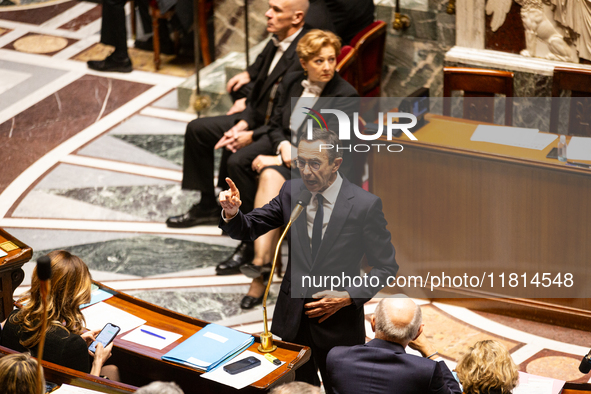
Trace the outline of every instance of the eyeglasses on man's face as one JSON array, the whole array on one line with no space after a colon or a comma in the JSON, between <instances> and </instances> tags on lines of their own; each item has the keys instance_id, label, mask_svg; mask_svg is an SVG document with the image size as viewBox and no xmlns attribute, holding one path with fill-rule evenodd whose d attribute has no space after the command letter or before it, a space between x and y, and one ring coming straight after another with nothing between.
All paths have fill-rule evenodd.
<instances>
[{"instance_id":1,"label":"eyeglasses on man's face","mask_svg":"<svg viewBox=\"0 0 591 394\"><path fill-rule=\"evenodd\" d=\"M298 158L297 157L294 161L296 166L301 170L303 171L305 169L306 165L313 171L317 171L321 168L322 162L315 160L306 161Z\"/></svg>"}]
</instances>

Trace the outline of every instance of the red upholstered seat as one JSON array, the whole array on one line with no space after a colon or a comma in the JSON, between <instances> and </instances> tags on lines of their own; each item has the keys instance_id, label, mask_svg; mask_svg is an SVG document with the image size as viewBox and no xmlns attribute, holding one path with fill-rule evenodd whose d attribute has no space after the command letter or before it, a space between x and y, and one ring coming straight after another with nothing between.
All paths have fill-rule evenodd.
<instances>
[{"instance_id":1,"label":"red upholstered seat","mask_svg":"<svg viewBox=\"0 0 591 394\"><path fill-rule=\"evenodd\" d=\"M376 97L380 95L380 87L386 35L386 23L382 21L375 21L360 32L354 37L350 44L355 48L357 55L357 89L361 97Z\"/></svg>"},{"instance_id":2,"label":"red upholstered seat","mask_svg":"<svg viewBox=\"0 0 591 394\"><path fill-rule=\"evenodd\" d=\"M357 90L357 67L356 69L357 56L356 52L354 48L346 44L341 50L340 54L337 58L337 63L336 70L342 78L349 82Z\"/></svg>"}]
</instances>

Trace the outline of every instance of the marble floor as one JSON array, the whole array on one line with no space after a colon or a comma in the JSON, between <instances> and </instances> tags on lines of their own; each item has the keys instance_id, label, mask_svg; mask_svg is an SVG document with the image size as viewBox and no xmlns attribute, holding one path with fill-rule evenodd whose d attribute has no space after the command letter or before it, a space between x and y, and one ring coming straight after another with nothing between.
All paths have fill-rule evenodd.
<instances>
[{"instance_id":1,"label":"marble floor","mask_svg":"<svg viewBox=\"0 0 591 394\"><path fill-rule=\"evenodd\" d=\"M180 190L184 127L197 115L178 109L177 87L184 83L187 69L172 62L157 74L139 65L131 74L99 73L88 70L84 60L99 52L100 5L83 1L61 0L0 8L0 146L2 150L0 178L0 226L34 249L34 259L53 249L66 249L82 257L90 268L94 279L143 299L192 316L255 333L263 330L261 310L242 311L237 304L247 290L249 281L245 276L215 276L214 266L229 255L238 243L224 236L216 226L204 226L187 229L170 229L163 224L167 216L184 212L199 199L199 194ZM521 370L575 382L589 381L589 377L578 372L577 365L591 343L591 333L481 313L441 303L418 300L422 306L427 333L451 368L471 344L480 339L495 338L507 345ZM29 287L32 262L25 265L26 278L16 294L22 294ZM378 300L373 300L364 307L369 318ZM276 278L270 301L274 304L278 282Z\"/></svg>"}]
</instances>

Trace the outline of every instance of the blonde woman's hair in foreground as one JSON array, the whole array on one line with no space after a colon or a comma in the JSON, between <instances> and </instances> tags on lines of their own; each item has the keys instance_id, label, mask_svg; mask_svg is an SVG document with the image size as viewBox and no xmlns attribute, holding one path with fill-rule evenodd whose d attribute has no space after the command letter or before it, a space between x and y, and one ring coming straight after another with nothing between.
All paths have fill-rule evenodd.
<instances>
[{"instance_id":1,"label":"blonde woman's hair in foreground","mask_svg":"<svg viewBox=\"0 0 591 394\"><path fill-rule=\"evenodd\" d=\"M341 46L340 38L330 31L325 31L317 29L314 29L305 34L299 41L296 50L298 57L304 61L308 61L319 54L322 48L326 46L331 46L334 48L336 57L340 54Z\"/></svg>"},{"instance_id":2,"label":"blonde woman's hair in foreground","mask_svg":"<svg viewBox=\"0 0 591 394\"><path fill-rule=\"evenodd\" d=\"M491 391L495 391L503 394L511 393L514 387L516 387L519 379L518 370L507 349L500 343L494 340L484 340L476 343L469 349L468 353L461 358L456 367L456 372L466 394L487 394Z\"/></svg>"},{"instance_id":3,"label":"blonde woman's hair in foreground","mask_svg":"<svg viewBox=\"0 0 591 394\"><path fill-rule=\"evenodd\" d=\"M51 261L51 288L48 295L47 312L48 331L53 328L65 328L70 332L76 334L82 333L85 321L80 309L81 305L90 301L92 279L87 266L80 258L64 250L58 250L47 254ZM11 322L20 326L22 331L32 334L19 342L25 347L30 349L39 343L41 334L42 308L40 282L35 268L32 275L31 289L17 302L23 304L22 309L11 317Z\"/></svg>"},{"instance_id":4,"label":"blonde woman's hair in foreground","mask_svg":"<svg viewBox=\"0 0 591 394\"><path fill-rule=\"evenodd\" d=\"M27 354L11 354L0 358L0 393L7 394L31 394L37 392L37 361Z\"/></svg>"}]
</instances>

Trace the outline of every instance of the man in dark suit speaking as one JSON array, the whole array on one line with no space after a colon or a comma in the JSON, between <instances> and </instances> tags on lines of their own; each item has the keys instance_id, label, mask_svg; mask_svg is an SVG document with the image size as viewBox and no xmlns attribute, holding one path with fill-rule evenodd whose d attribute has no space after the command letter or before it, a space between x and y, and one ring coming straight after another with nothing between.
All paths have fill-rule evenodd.
<instances>
[{"instance_id":1,"label":"man in dark suit speaking","mask_svg":"<svg viewBox=\"0 0 591 394\"><path fill-rule=\"evenodd\" d=\"M450 371L424 334L420 307L408 298L389 298L381 300L371 321L372 328L375 332L375 339L365 344L349 347L334 347L327 356L327 370L335 393L340 394L374 393L409 394L460 394L462 390ZM405 353L406 345L419 351L423 357Z\"/></svg>"},{"instance_id":2,"label":"man in dark suit speaking","mask_svg":"<svg viewBox=\"0 0 591 394\"><path fill-rule=\"evenodd\" d=\"M326 356L332 347L357 345L365 342L364 304L386 285L387 277L395 277L398 267L395 258L395 252L383 213L381 199L350 183L338 173L342 160L342 148L338 150L339 141L336 135L329 130L313 129L312 139L301 138L295 163L302 178L286 181L278 195L266 205L244 215L239 209L241 204L239 191L229 178L230 190L220 192L220 202L223 209L220 225L232 238L253 240L270 230L288 224L293 204L305 188L313 195L310 203L291 228L289 261L276 303L271 331L285 340L311 346L313 360L296 371L296 379L319 385L317 370L321 372L327 394L332 392L326 376ZM360 285L360 263L364 254L373 270L364 278L368 286ZM318 285L318 278L328 278L343 280L339 285L329 281ZM305 277L316 279L304 285Z\"/></svg>"}]
</instances>

